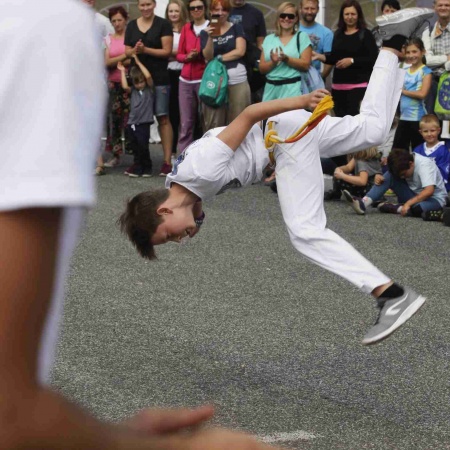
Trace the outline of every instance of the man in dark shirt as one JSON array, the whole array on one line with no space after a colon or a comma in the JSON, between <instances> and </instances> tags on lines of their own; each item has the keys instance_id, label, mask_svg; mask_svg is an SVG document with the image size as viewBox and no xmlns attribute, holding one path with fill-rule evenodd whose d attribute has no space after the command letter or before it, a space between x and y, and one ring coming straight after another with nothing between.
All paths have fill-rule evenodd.
<instances>
[{"instance_id":1,"label":"man in dark shirt","mask_svg":"<svg viewBox=\"0 0 450 450\"><path fill-rule=\"evenodd\" d=\"M259 73L258 66L259 59L262 48L262 44L266 35L266 26L264 17L261 11L252 5L246 3L246 0L232 0L231 2L233 7L230 13L229 19L233 24L241 23L244 30L247 46L246 54L245 58L247 67L248 79L252 93L252 103L260 101L262 96L262 89L266 79Z\"/></svg>"}]
</instances>

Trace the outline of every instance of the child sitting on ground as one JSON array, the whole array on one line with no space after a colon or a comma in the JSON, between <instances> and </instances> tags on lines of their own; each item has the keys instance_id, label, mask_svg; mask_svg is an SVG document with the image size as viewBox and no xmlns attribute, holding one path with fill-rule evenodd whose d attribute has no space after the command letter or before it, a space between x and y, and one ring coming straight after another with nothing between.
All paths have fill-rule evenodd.
<instances>
[{"instance_id":1,"label":"child sitting on ground","mask_svg":"<svg viewBox=\"0 0 450 450\"><path fill-rule=\"evenodd\" d=\"M399 214L406 216L423 217L426 221L431 211L440 211L446 202L447 194L442 176L435 163L430 159L416 153L411 154L405 149L394 149L388 157L388 172L383 176L379 176L375 186L363 198L352 196L350 192L343 190L345 197L357 214L364 215L368 206L381 199L384 194L388 189L392 189L397 195L399 204L385 202L378 205L379 212Z\"/></svg>"},{"instance_id":2,"label":"child sitting on ground","mask_svg":"<svg viewBox=\"0 0 450 450\"><path fill-rule=\"evenodd\" d=\"M382 171L377 147L370 147L369 149L363 150L350 154L348 158L349 162L345 165L336 168L334 172L333 183L333 189L325 193L324 200L339 200L344 189L359 197L363 197L366 193L372 187L375 182L375 178L377 174L382 174Z\"/></svg>"},{"instance_id":3,"label":"child sitting on ground","mask_svg":"<svg viewBox=\"0 0 450 450\"><path fill-rule=\"evenodd\" d=\"M450 182L449 178L450 168L450 152L444 141L439 141L438 138L441 132L440 124L438 118L433 114L426 114L420 121L420 127L419 131L423 138L424 143L414 148L414 152L431 159L435 162L442 176L447 192L450 192Z\"/></svg>"},{"instance_id":4,"label":"child sitting on ground","mask_svg":"<svg viewBox=\"0 0 450 450\"><path fill-rule=\"evenodd\" d=\"M131 92L130 101L130 112L126 132L134 158L134 164L123 173L131 177L152 177L152 163L149 151L150 126L153 122L153 106L154 98L152 89L153 85L153 81L150 73L140 61L137 55L133 55L136 65L131 68L130 75L133 84L130 88L126 76L126 69L120 61L117 66L121 73L121 84L123 89L127 92Z\"/></svg>"}]
</instances>

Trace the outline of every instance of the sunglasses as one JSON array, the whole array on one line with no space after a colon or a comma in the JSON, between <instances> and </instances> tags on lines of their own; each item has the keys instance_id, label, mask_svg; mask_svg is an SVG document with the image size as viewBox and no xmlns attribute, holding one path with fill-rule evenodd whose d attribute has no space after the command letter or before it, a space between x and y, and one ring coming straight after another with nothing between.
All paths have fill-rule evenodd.
<instances>
[{"instance_id":1,"label":"sunglasses","mask_svg":"<svg viewBox=\"0 0 450 450\"><path fill-rule=\"evenodd\" d=\"M189 6L189 11L198 11L196 10L200 11L204 9L204 6L202 5L198 5L200 6Z\"/></svg>"},{"instance_id":2,"label":"sunglasses","mask_svg":"<svg viewBox=\"0 0 450 450\"><path fill-rule=\"evenodd\" d=\"M296 16L295 14L287 13L283 13L279 14L279 16L280 19L286 19L293 20L297 17Z\"/></svg>"}]
</instances>

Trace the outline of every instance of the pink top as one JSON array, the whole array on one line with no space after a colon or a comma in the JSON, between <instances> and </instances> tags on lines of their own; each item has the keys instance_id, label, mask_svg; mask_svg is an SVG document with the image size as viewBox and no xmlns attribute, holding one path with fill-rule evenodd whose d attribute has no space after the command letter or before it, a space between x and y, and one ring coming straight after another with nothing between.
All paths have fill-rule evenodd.
<instances>
[{"instance_id":1,"label":"pink top","mask_svg":"<svg viewBox=\"0 0 450 450\"><path fill-rule=\"evenodd\" d=\"M368 86L368 82L362 82L364 83L354 84L340 84L342 83L337 84L333 83L332 85L332 89L337 90L350 90L358 88L364 88Z\"/></svg>"},{"instance_id":2,"label":"pink top","mask_svg":"<svg viewBox=\"0 0 450 450\"><path fill-rule=\"evenodd\" d=\"M115 38L111 35L108 35L105 39L106 46L109 50L109 55L111 58L119 56L125 53L124 37L119 38ZM120 71L116 68L112 68L108 70L108 80L112 82L119 83L121 82L121 75Z\"/></svg>"}]
</instances>

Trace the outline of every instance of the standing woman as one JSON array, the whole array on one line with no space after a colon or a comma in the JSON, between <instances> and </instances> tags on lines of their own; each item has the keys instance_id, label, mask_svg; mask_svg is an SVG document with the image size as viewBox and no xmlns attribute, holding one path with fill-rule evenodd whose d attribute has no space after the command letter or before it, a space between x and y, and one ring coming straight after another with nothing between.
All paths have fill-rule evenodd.
<instances>
[{"instance_id":1,"label":"standing woman","mask_svg":"<svg viewBox=\"0 0 450 450\"><path fill-rule=\"evenodd\" d=\"M205 60L201 51L200 37L200 32L208 26L209 22L206 18L207 8L206 0L192 0L187 4L192 21L184 26L181 31L180 43L178 48L177 59L183 66L180 78L179 91L180 130L178 142L178 149L180 153L185 150L193 140L193 135L196 123L198 122L200 101L199 96L199 89L201 81L206 65Z\"/></svg>"},{"instance_id":2,"label":"standing woman","mask_svg":"<svg viewBox=\"0 0 450 450\"><path fill-rule=\"evenodd\" d=\"M179 133L180 117L178 98L179 98L179 79L183 65L183 64L177 61L176 57L178 50L181 32L182 27L187 23L187 10L184 4L181 0L170 0L166 10L165 18L172 24L173 38L173 45L171 57L170 57L168 66L170 82L169 120L172 126L173 132L172 154L177 154L177 149L178 137Z\"/></svg>"},{"instance_id":3,"label":"standing woman","mask_svg":"<svg viewBox=\"0 0 450 450\"><path fill-rule=\"evenodd\" d=\"M218 108L212 108L202 103L202 108L205 132L212 128L228 125L233 120L251 103L249 84L247 78L247 72L242 58L245 54L246 50L246 43L243 28L241 24L234 24L228 21L231 6L229 0L212 0L210 7L212 17L217 17L220 30L218 36L212 36L213 28L210 26L206 27L200 34L202 53L207 61L211 61L214 57L218 57L225 65L228 73L228 103L225 104Z\"/></svg>"},{"instance_id":4,"label":"standing woman","mask_svg":"<svg viewBox=\"0 0 450 450\"><path fill-rule=\"evenodd\" d=\"M122 62L126 67L130 62L125 53L124 37L128 16L128 12L121 6L109 8L109 16L111 23L114 28L114 33L108 35L105 39L105 63L108 70L109 108L107 132L106 151L112 152L112 158L103 165L106 167L114 167L119 164L122 151L122 139L128 118L130 100L127 92L124 91L121 85L121 76L120 72L117 68L117 63Z\"/></svg>"},{"instance_id":5,"label":"standing woman","mask_svg":"<svg viewBox=\"0 0 450 450\"><path fill-rule=\"evenodd\" d=\"M371 31L367 29L361 6L357 0L345 0L341 7L339 16L338 27L334 35L331 53L324 55L315 54L315 58L327 64L334 65L332 84L332 94L335 105L334 110L336 116L341 117L348 115L354 116L359 114L360 104L364 96L378 53L377 45Z\"/></svg>"},{"instance_id":6,"label":"standing woman","mask_svg":"<svg viewBox=\"0 0 450 450\"><path fill-rule=\"evenodd\" d=\"M263 96L263 101L296 96L301 94L301 71L307 71L311 65L312 49L310 40L308 34L303 32L297 32L299 24L299 19L296 5L289 2L283 2L278 7L275 25L275 33L266 36L263 42L263 51L261 55L259 68L261 73L266 74L266 83Z\"/></svg>"},{"instance_id":7,"label":"standing woman","mask_svg":"<svg viewBox=\"0 0 450 450\"><path fill-rule=\"evenodd\" d=\"M131 58L135 53L153 77L155 88L155 100L154 109L158 122L164 156L164 160L159 175L164 176L171 172L171 159L173 132L169 117L170 80L168 70L168 60L172 53L173 39L172 26L168 21L155 15L154 10L157 3L153 0L138 0L138 8L141 14L139 18L130 22L126 28L125 37L126 55Z\"/></svg>"}]
</instances>

